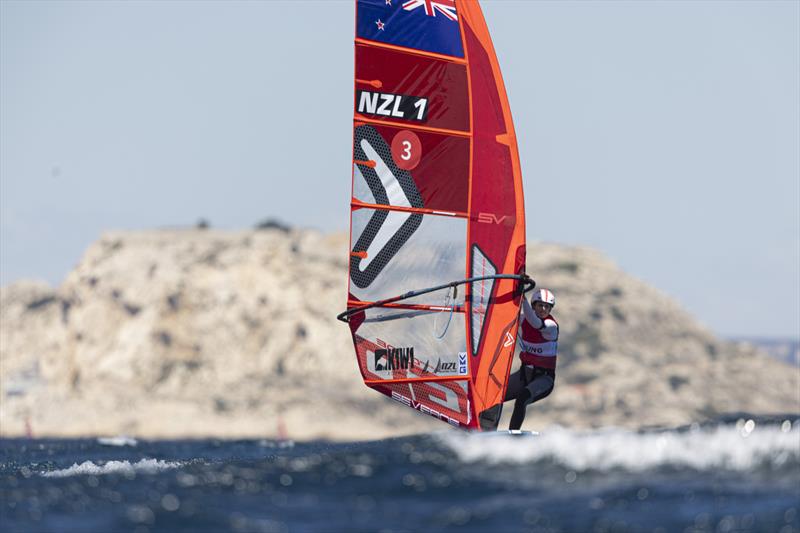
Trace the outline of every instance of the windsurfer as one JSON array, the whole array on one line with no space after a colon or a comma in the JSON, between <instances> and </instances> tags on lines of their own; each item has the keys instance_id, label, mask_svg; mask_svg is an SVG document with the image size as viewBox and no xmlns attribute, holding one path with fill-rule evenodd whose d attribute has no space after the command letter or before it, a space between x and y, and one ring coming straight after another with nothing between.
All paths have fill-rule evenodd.
<instances>
[{"instance_id":1,"label":"windsurfer","mask_svg":"<svg viewBox=\"0 0 800 533\"><path fill-rule=\"evenodd\" d=\"M550 313L555 305L555 298L553 292L546 289L538 289L533 293L530 304L523 296L522 303L521 345L522 349L520 356L522 364L519 370L510 376L504 401L515 400L513 412L509 426L509 430L519 430L525 417L527 406L548 396L554 389L557 352L558 324Z\"/></svg>"}]
</instances>

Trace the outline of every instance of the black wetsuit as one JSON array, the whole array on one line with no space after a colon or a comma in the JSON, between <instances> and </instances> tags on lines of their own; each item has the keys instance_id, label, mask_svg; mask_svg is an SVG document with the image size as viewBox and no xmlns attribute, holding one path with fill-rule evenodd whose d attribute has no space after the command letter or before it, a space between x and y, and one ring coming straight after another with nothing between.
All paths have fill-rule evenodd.
<instances>
[{"instance_id":1,"label":"black wetsuit","mask_svg":"<svg viewBox=\"0 0 800 533\"><path fill-rule=\"evenodd\" d=\"M515 400L513 412L509 426L510 431L520 429L524 420L527 406L548 396L554 388L555 376L554 370L534 366L522 365L520 369L510 376L504 401Z\"/></svg>"}]
</instances>

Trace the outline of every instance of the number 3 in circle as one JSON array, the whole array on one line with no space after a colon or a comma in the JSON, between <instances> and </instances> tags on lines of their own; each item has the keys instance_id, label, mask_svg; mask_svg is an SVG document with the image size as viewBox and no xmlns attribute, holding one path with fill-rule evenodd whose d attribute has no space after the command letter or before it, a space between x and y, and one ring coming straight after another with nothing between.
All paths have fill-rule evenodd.
<instances>
[{"instance_id":1,"label":"number 3 in circle","mask_svg":"<svg viewBox=\"0 0 800 533\"><path fill-rule=\"evenodd\" d=\"M392 140L391 147L392 156L396 165L400 168L406 170L412 170L418 165L422 154L422 146L419 137L413 132L409 130L402 130L397 133Z\"/></svg>"}]
</instances>

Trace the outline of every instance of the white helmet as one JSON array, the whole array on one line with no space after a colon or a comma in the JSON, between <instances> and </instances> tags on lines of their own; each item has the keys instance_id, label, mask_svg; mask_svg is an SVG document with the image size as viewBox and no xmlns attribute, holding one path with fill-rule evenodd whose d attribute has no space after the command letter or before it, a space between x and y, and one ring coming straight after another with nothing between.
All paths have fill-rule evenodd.
<instances>
[{"instance_id":1,"label":"white helmet","mask_svg":"<svg viewBox=\"0 0 800 533\"><path fill-rule=\"evenodd\" d=\"M548 304L553 307L555 306L555 298L554 294L550 291L542 288L535 291L532 296L531 301L534 302L542 302Z\"/></svg>"}]
</instances>

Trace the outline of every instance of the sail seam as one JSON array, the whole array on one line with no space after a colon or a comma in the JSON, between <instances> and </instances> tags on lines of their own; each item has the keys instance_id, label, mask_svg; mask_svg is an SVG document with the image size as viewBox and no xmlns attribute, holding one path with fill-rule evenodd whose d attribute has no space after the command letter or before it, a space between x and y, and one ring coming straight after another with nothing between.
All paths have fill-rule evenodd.
<instances>
[{"instance_id":1,"label":"sail seam","mask_svg":"<svg viewBox=\"0 0 800 533\"><path fill-rule=\"evenodd\" d=\"M466 60L451 56L415 49L395 45L391 45L379 42L361 38L355 38L355 45L368 46L390 50L416 56L431 58L445 61L461 65L466 65Z\"/></svg>"},{"instance_id":2,"label":"sail seam","mask_svg":"<svg viewBox=\"0 0 800 533\"><path fill-rule=\"evenodd\" d=\"M396 127L402 127L405 129L421 131L468 138L472 137L472 131L467 131L454 130L443 128L438 128L418 125L416 124L409 124L402 122L396 122L374 119L365 116L355 112L354 117L355 125L357 126L365 123Z\"/></svg>"}]
</instances>

